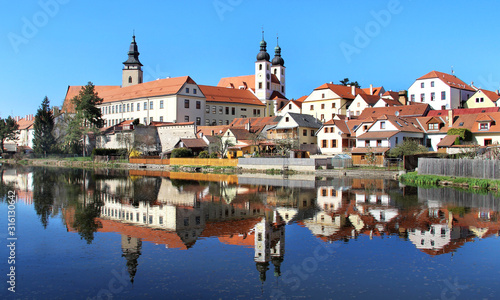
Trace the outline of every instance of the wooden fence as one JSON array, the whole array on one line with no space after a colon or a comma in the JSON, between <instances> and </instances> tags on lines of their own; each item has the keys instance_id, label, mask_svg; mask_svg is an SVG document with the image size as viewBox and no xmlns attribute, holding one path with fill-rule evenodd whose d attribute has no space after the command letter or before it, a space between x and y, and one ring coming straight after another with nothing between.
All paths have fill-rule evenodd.
<instances>
[{"instance_id":1,"label":"wooden fence","mask_svg":"<svg viewBox=\"0 0 500 300\"><path fill-rule=\"evenodd\" d=\"M158 157L139 157L135 158L131 158L129 159L129 163L140 164L149 164L164 165L168 165L170 164L169 159L161 159Z\"/></svg>"},{"instance_id":2,"label":"wooden fence","mask_svg":"<svg viewBox=\"0 0 500 300\"><path fill-rule=\"evenodd\" d=\"M418 173L424 175L438 175L475 178L494 179L500 179L500 161L498 160L463 159L443 159L419 158L418 163Z\"/></svg>"}]
</instances>

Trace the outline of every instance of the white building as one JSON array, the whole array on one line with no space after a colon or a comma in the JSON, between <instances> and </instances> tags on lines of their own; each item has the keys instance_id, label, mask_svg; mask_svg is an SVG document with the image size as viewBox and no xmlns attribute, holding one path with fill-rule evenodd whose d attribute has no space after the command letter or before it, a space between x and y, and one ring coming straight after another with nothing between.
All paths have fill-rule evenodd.
<instances>
[{"instance_id":1,"label":"white building","mask_svg":"<svg viewBox=\"0 0 500 300\"><path fill-rule=\"evenodd\" d=\"M475 93L475 89L470 86L455 76L436 71L431 71L431 72L419 78L412 84L408 90L409 97L411 102L426 103L430 105L434 110L463 108L466 101Z\"/></svg>"}]
</instances>

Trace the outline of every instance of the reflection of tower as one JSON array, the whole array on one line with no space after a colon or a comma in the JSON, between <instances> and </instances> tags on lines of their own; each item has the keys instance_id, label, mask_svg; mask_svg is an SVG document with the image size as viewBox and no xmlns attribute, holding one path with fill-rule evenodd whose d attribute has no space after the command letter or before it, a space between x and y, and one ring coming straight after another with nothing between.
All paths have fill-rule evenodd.
<instances>
[{"instance_id":1,"label":"reflection of tower","mask_svg":"<svg viewBox=\"0 0 500 300\"><path fill-rule=\"evenodd\" d=\"M269 264L271 260L275 268L274 273L276 277L281 275L280 267L284 257L284 248L285 244L284 237L284 223L281 219L280 215L275 211L267 212L265 216L255 227L255 254L254 259L257 269L260 273L260 279L263 283L266 279L266 274Z\"/></svg>"},{"instance_id":2,"label":"reflection of tower","mask_svg":"<svg viewBox=\"0 0 500 300\"><path fill-rule=\"evenodd\" d=\"M126 264L129 274L131 283L133 283L135 275L137 271L138 259L141 254L142 241L138 238L122 235L122 257L125 257L127 261Z\"/></svg>"}]
</instances>

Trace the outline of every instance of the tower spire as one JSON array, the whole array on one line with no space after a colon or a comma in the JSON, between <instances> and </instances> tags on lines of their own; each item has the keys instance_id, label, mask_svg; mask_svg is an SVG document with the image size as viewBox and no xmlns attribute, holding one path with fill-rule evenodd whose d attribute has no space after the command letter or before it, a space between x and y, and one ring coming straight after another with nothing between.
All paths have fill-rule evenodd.
<instances>
[{"instance_id":1,"label":"tower spire","mask_svg":"<svg viewBox=\"0 0 500 300\"><path fill-rule=\"evenodd\" d=\"M262 60L269 61L270 57L270 56L267 52L267 44L264 39L264 31L262 27L262 40L260 43L260 51L257 56L257 60L259 61Z\"/></svg>"}]
</instances>

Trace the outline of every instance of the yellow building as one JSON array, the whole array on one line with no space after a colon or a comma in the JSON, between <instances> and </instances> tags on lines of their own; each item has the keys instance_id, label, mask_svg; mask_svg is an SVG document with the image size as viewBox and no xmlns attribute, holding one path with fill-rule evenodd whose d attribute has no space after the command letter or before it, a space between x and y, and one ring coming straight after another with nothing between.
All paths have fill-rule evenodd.
<instances>
[{"instance_id":1,"label":"yellow building","mask_svg":"<svg viewBox=\"0 0 500 300\"><path fill-rule=\"evenodd\" d=\"M466 108L477 108L494 107L498 107L499 103L497 102L500 98L498 91L494 92L489 90L479 89L478 91L467 100L465 104Z\"/></svg>"},{"instance_id":2,"label":"yellow building","mask_svg":"<svg viewBox=\"0 0 500 300\"><path fill-rule=\"evenodd\" d=\"M349 106L358 94L365 94L364 91L354 86L345 86L328 83L322 85L315 89L313 91L304 101L302 105L302 113L310 115L320 120L329 120L338 114L345 115Z\"/></svg>"}]
</instances>

